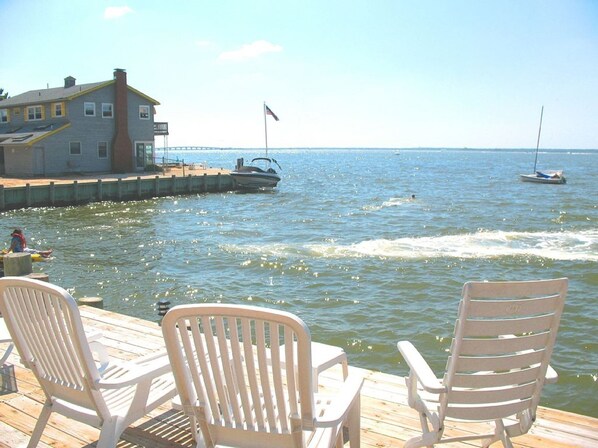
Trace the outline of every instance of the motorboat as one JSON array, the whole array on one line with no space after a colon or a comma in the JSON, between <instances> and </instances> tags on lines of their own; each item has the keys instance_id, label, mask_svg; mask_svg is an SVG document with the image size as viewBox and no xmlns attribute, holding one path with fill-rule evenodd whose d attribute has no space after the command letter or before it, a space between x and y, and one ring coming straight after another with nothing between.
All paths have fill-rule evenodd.
<instances>
[{"instance_id":1,"label":"motorboat","mask_svg":"<svg viewBox=\"0 0 598 448\"><path fill-rule=\"evenodd\" d=\"M272 188L276 187L281 178L280 176L272 166L274 163L280 170L281 168L276 159L265 157L258 157L251 160L250 165L244 165L243 158L237 159L237 163L236 167L230 174L240 188L249 189L257 189Z\"/></svg>"},{"instance_id":2,"label":"motorboat","mask_svg":"<svg viewBox=\"0 0 598 448\"><path fill-rule=\"evenodd\" d=\"M230 174L235 181L238 187L244 189L271 189L277 186L281 179L280 175L276 171L272 166L274 163L280 170L282 169L275 159L268 157L268 146L267 117L270 116L276 121L280 121L278 117L264 102L263 107L265 138L265 157L258 157L251 160L250 165L244 165L244 158L238 158L235 169Z\"/></svg>"},{"instance_id":3,"label":"motorboat","mask_svg":"<svg viewBox=\"0 0 598 448\"><path fill-rule=\"evenodd\" d=\"M566 183L566 179L562 171L547 170L545 171L537 171L533 174L521 174L520 177L522 181L527 182L532 182L550 184L562 184Z\"/></svg>"}]
</instances>

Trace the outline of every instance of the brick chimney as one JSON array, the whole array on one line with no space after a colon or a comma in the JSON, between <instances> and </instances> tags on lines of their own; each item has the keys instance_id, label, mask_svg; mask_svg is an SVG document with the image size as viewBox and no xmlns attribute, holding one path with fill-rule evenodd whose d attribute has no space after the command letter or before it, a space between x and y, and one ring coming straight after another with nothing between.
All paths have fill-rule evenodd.
<instances>
[{"instance_id":1,"label":"brick chimney","mask_svg":"<svg viewBox=\"0 0 598 448\"><path fill-rule=\"evenodd\" d=\"M64 88L69 88L75 86L76 80L74 77L70 76L64 78Z\"/></svg>"},{"instance_id":2,"label":"brick chimney","mask_svg":"<svg viewBox=\"0 0 598 448\"><path fill-rule=\"evenodd\" d=\"M133 171L133 149L128 130L128 93L126 71L118 68L114 70L115 88L115 134L112 146L113 150L112 165L112 171L123 173Z\"/></svg>"}]
</instances>

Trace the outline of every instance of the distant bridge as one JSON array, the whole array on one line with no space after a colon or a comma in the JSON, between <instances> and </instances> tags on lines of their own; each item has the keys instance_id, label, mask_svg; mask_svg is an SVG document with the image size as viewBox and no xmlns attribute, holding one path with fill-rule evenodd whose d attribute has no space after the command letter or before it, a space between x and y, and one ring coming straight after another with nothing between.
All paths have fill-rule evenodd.
<instances>
[{"instance_id":1,"label":"distant bridge","mask_svg":"<svg viewBox=\"0 0 598 448\"><path fill-rule=\"evenodd\" d=\"M177 146L175 147L169 147L155 148L156 151L166 152L173 151L201 151L206 150L204 151L213 150L230 150L235 148L229 147L218 147L196 146Z\"/></svg>"}]
</instances>

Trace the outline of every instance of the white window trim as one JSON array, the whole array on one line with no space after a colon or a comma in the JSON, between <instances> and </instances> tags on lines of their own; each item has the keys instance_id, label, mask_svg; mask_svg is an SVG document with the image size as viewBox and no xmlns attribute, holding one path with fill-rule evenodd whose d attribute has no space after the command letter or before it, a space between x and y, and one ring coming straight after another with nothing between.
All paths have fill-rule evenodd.
<instances>
[{"instance_id":1,"label":"white window trim","mask_svg":"<svg viewBox=\"0 0 598 448\"><path fill-rule=\"evenodd\" d=\"M151 110L149 105L140 105L139 108L139 119L142 120L150 120L151 114ZM142 117L142 108L147 108L147 117Z\"/></svg>"},{"instance_id":2,"label":"white window trim","mask_svg":"<svg viewBox=\"0 0 598 448\"><path fill-rule=\"evenodd\" d=\"M39 121L43 120L43 110L41 105L35 105L31 106L26 106L27 121ZM29 111L32 109L38 109L39 107L40 113L40 118L35 118L37 117L31 118L30 117Z\"/></svg>"},{"instance_id":3,"label":"white window trim","mask_svg":"<svg viewBox=\"0 0 598 448\"><path fill-rule=\"evenodd\" d=\"M64 103L60 102L56 102L58 103L52 103L52 116L56 118L63 117L65 116L64 105ZM56 107L56 106L60 105L60 114L57 114Z\"/></svg>"},{"instance_id":4,"label":"white window trim","mask_svg":"<svg viewBox=\"0 0 598 448\"><path fill-rule=\"evenodd\" d=\"M114 107L113 103L102 103L101 106L101 114L102 118L112 119L114 116ZM110 114L109 116L105 116L104 113L104 106L110 106Z\"/></svg>"},{"instance_id":5,"label":"white window trim","mask_svg":"<svg viewBox=\"0 0 598 448\"><path fill-rule=\"evenodd\" d=\"M69 144L69 156L81 156L82 154L82 145L80 141L70 141ZM72 153L72 150L71 145L74 143L78 143L79 145L79 154L76 154Z\"/></svg>"},{"instance_id":6,"label":"white window trim","mask_svg":"<svg viewBox=\"0 0 598 448\"><path fill-rule=\"evenodd\" d=\"M109 154L109 143L106 141L99 141L97 147L97 155L99 160L109 159L108 158ZM105 157L101 157L100 154L100 144L104 142L106 151L106 155Z\"/></svg>"},{"instance_id":7,"label":"white window trim","mask_svg":"<svg viewBox=\"0 0 598 448\"><path fill-rule=\"evenodd\" d=\"M9 121L9 114L8 109L0 109L0 122L3 123L8 123Z\"/></svg>"},{"instance_id":8,"label":"white window trim","mask_svg":"<svg viewBox=\"0 0 598 448\"><path fill-rule=\"evenodd\" d=\"M96 115L96 106L95 102L84 102L84 116L87 117L95 117ZM88 115L87 112L87 107L88 105L92 105L93 107L93 113L92 115Z\"/></svg>"}]
</instances>

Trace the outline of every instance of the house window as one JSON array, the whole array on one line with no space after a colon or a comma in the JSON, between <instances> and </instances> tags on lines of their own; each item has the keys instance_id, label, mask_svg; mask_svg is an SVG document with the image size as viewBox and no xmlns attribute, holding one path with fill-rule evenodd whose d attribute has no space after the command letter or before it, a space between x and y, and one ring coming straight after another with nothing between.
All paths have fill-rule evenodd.
<instances>
[{"instance_id":1,"label":"house window","mask_svg":"<svg viewBox=\"0 0 598 448\"><path fill-rule=\"evenodd\" d=\"M92 117L96 115L95 110L95 103L93 102L85 102L84 105L84 115L90 117Z\"/></svg>"},{"instance_id":2,"label":"house window","mask_svg":"<svg viewBox=\"0 0 598 448\"><path fill-rule=\"evenodd\" d=\"M102 103L102 117L105 118L113 118L113 104L111 103Z\"/></svg>"},{"instance_id":3,"label":"house window","mask_svg":"<svg viewBox=\"0 0 598 448\"><path fill-rule=\"evenodd\" d=\"M144 105L140 105L139 108L139 118L143 120L149 120L150 118L150 106Z\"/></svg>"},{"instance_id":4,"label":"house window","mask_svg":"<svg viewBox=\"0 0 598 448\"><path fill-rule=\"evenodd\" d=\"M81 155L81 143L79 142L70 142L69 146L70 154L71 155Z\"/></svg>"},{"instance_id":5,"label":"house window","mask_svg":"<svg viewBox=\"0 0 598 448\"><path fill-rule=\"evenodd\" d=\"M108 158L108 143L106 142L98 142L98 158L100 159L104 159Z\"/></svg>"},{"instance_id":6,"label":"house window","mask_svg":"<svg viewBox=\"0 0 598 448\"><path fill-rule=\"evenodd\" d=\"M28 106L27 109L27 120L30 121L35 121L42 120L43 118L42 106L41 105L38 105L34 106Z\"/></svg>"},{"instance_id":7,"label":"house window","mask_svg":"<svg viewBox=\"0 0 598 448\"><path fill-rule=\"evenodd\" d=\"M1 123L5 123L9 122L9 111L6 109L0 109L0 121Z\"/></svg>"},{"instance_id":8,"label":"house window","mask_svg":"<svg viewBox=\"0 0 598 448\"><path fill-rule=\"evenodd\" d=\"M55 117L63 117L64 115L64 103L53 103L52 106L52 116Z\"/></svg>"}]
</instances>

